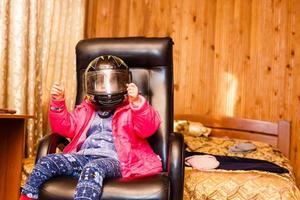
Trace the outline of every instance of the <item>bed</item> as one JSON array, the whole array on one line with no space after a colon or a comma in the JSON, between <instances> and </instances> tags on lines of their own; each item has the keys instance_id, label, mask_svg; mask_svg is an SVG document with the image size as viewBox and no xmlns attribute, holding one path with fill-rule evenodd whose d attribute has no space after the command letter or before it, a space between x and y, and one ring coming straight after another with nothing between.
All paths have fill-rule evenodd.
<instances>
[{"instance_id":1,"label":"bed","mask_svg":"<svg viewBox=\"0 0 300 200\"><path fill-rule=\"evenodd\" d=\"M257 120L232 118L233 117L210 117L198 115L174 115L174 130L183 134L185 139L186 149L187 152L200 152L214 155L229 156L265 160L273 163L288 170L290 172L281 174L255 170L234 170L214 169L205 171L186 166L185 171L184 196L184 200L208 200L212 199L223 200L231 199L242 200L246 199L257 200L271 200L288 199L295 200L300 199L300 192L296 185L293 170L288 159L289 157L290 131L290 122L282 120L277 123ZM256 150L245 153L230 152L228 149L236 143L249 142L256 146Z\"/></svg>"}]
</instances>

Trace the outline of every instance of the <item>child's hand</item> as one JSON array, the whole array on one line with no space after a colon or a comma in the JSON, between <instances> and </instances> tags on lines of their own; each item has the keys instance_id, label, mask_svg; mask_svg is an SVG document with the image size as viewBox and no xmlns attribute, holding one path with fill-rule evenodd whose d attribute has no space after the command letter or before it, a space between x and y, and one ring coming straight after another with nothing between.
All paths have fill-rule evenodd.
<instances>
[{"instance_id":1,"label":"child's hand","mask_svg":"<svg viewBox=\"0 0 300 200\"><path fill-rule=\"evenodd\" d=\"M64 97L64 89L63 85L56 82L55 82L52 87L51 90L50 94L51 94L52 99L57 100L62 100Z\"/></svg>"},{"instance_id":2,"label":"child's hand","mask_svg":"<svg viewBox=\"0 0 300 200\"><path fill-rule=\"evenodd\" d=\"M127 88L128 100L129 102L134 104L134 105L138 106L140 103L141 102L139 97L138 90L137 86L133 83L128 83L130 84L126 84Z\"/></svg>"}]
</instances>

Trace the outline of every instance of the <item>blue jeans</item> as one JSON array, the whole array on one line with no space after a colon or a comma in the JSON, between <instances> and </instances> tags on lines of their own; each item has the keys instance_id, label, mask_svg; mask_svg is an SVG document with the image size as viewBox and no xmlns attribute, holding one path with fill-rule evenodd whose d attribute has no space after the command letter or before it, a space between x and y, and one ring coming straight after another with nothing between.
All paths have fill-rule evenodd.
<instances>
[{"instance_id":1,"label":"blue jeans","mask_svg":"<svg viewBox=\"0 0 300 200\"><path fill-rule=\"evenodd\" d=\"M67 175L79 178L74 197L75 200L97 200L101 197L102 191L102 186L104 178L116 178L121 177L121 172L119 162L115 159L96 156L90 156L74 154L50 154L46 156L39 159L27 181L23 188L21 193L31 198L37 199L38 195L39 187L47 180L54 176L59 175Z\"/></svg>"}]
</instances>

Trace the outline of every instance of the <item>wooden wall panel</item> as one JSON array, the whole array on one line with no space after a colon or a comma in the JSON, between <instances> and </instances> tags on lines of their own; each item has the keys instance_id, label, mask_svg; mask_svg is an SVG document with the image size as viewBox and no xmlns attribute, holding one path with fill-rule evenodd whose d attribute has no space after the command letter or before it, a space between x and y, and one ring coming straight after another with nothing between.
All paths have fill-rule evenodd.
<instances>
[{"instance_id":1,"label":"wooden wall panel","mask_svg":"<svg viewBox=\"0 0 300 200\"><path fill-rule=\"evenodd\" d=\"M296 169L297 182L300 186L300 161L300 102L300 45L300 25L300 1L295 0L146 0L89 0L87 5L86 38L92 37L157 36L171 36L174 41L174 67L175 113L181 114L190 113L197 113L211 115L223 115L275 121L282 119L290 120L292 125L291 161Z\"/></svg>"},{"instance_id":2,"label":"wooden wall panel","mask_svg":"<svg viewBox=\"0 0 300 200\"><path fill-rule=\"evenodd\" d=\"M296 172L296 176L299 186L300 184L300 124L300 45L299 47L300 41L300 27L299 23L300 17L300 2L297 0L293 0L291 4L289 9L291 12L291 29L289 33L289 39L290 37L289 43L290 47L286 53L288 57L288 62L286 66L287 74L288 77L286 81L288 86L286 93L287 97L286 98L287 103L286 111L290 115L288 116L292 121L292 146L291 150L292 156L291 158L295 166L299 166Z\"/></svg>"}]
</instances>

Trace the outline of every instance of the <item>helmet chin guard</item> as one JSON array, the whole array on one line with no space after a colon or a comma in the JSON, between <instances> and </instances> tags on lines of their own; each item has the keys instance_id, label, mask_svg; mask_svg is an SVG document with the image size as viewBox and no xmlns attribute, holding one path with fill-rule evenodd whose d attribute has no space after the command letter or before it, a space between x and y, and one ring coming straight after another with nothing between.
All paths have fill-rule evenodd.
<instances>
[{"instance_id":1,"label":"helmet chin guard","mask_svg":"<svg viewBox=\"0 0 300 200\"><path fill-rule=\"evenodd\" d=\"M127 92L127 88L126 84L131 82L131 74L127 65L119 57L108 55L100 56L96 58L90 63L85 71L84 78L84 87L86 94L90 96L93 103L101 109L113 109L123 102L124 96Z\"/></svg>"},{"instance_id":2,"label":"helmet chin guard","mask_svg":"<svg viewBox=\"0 0 300 200\"><path fill-rule=\"evenodd\" d=\"M123 102L125 93L121 94L120 92L120 94L110 95L94 95L92 98L92 102L96 105L102 110L112 110L114 109Z\"/></svg>"}]
</instances>

